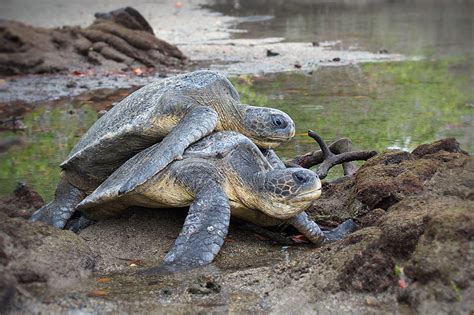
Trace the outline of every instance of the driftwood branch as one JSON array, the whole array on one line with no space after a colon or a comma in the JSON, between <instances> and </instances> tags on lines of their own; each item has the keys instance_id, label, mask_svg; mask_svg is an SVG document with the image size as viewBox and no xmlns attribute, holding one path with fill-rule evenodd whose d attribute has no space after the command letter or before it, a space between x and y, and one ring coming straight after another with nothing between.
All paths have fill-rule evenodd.
<instances>
[{"instance_id":1,"label":"driftwood branch","mask_svg":"<svg viewBox=\"0 0 474 315\"><path fill-rule=\"evenodd\" d=\"M324 155L322 150L317 150L294 158L284 163L289 167L297 165L306 168L310 168L323 162L324 160ZM350 139L346 138L342 138L336 141L335 141L327 146L332 153L338 154L352 151L352 143ZM344 175L353 175L357 169L355 163L351 162L343 163Z\"/></svg>"},{"instance_id":2,"label":"driftwood branch","mask_svg":"<svg viewBox=\"0 0 474 315\"><path fill-rule=\"evenodd\" d=\"M309 168L315 165L320 164L316 172L321 179L325 178L332 167L339 164L343 164L344 170L344 175L350 175L354 174L357 168L352 161L361 160L366 160L376 155L377 151L352 151L352 143L349 139L344 138L332 143L328 146L318 134L310 130L307 134L316 141L321 149L317 151L311 152L301 156L298 156L286 163L289 165L295 164L305 168Z\"/></svg>"}]
</instances>

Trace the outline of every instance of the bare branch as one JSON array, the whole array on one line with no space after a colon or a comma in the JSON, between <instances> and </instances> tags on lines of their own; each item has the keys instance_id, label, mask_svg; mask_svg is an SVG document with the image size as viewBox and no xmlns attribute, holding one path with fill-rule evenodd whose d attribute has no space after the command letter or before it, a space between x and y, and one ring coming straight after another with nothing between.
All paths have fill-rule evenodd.
<instances>
[{"instance_id":1,"label":"bare branch","mask_svg":"<svg viewBox=\"0 0 474 315\"><path fill-rule=\"evenodd\" d=\"M349 139L345 138L338 140L327 146L323 139L316 133L310 130L307 135L311 137L317 142L321 149L317 151L311 152L301 156L298 156L284 163L288 165L296 164L302 167L307 168L320 164L316 172L321 179L325 178L332 167L339 164L343 164L344 168L344 175L353 175L357 169L354 163L348 163L357 160L366 160L376 155L377 151L352 151L352 143Z\"/></svg>"},{"instance_id":2,"label":"bare branch","mask_svg":"<svg viewBox=\"0 0 474 315\"><path fill-rule=\"evenodd\" d=\"M321 179L325 178L332 167L336 165L351 161L360 160L367 160L372 157L378 153L375 151L353 151L351 152L347 152L335 155L333 155L328 159L324 160L324 162L320 164L316 172Z\"/></svg>"},{"instance_id":3,"label":"bare branch","mask_svg":"<svg viewBox=\"0 0 474 315\"><path fill-rule=\"evenodd\" d=\"M291 160L285 161L286 167L295 167L296 165L300 166L304 168L309 168L318 164L322 163L324 160L324 156L322 150L317 150L294 158ZM346 138L341 138L328 145L329 148L332 153L338 154L352 151L352 143L350 139ZM350 175L354 174L357 169L355 163L351 162L343 163L344 175Z\"/></svg>"}]
</instances>

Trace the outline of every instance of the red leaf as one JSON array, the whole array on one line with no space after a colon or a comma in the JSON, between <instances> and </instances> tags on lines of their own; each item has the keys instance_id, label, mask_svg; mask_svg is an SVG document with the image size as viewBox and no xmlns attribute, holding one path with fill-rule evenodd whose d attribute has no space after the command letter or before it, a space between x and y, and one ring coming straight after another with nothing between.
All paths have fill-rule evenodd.
<instances>
[{"instance_id":1,"label":"red leaf","mask_svg":"<svg viewBox=\"0 0 474 315\"><path fill-rule=\"evenodd\" d=\"M76 70L72 72L72 75L77 76L85 76L85 73L82 72L78 70Z\"/></svg>"},{"instance_id":2,"label":"red leaf","mask_svg":"<svg viewBox=\"0 0 474 315\"><path fill-rule=\"evenodd\" d=\"M300 234L299 235L295 235L291 236L291 239L296 243L310 243L310 242L304 235Z\"/></svg>"},{"instance_id":3,"label":"red leaf","mask_svg":"<svg viewBox=\"0 0 474 315\"><path fill-rule=\"evenodd\" d=\"M235 241L235 240L229 237L226 237L224 240L225 243L234 243Z\"/></svg>"},{"instance_id":4,"label":"red leaf","mask_svg":"<svg viewBox=\"0 0 474 315\"><path fill-rule=\"evenodd\" d=\"M398 281L399 287L403 289L405 289L408 285L405 280L401 279L399 280Z\"/></svg>"}]
</instances>

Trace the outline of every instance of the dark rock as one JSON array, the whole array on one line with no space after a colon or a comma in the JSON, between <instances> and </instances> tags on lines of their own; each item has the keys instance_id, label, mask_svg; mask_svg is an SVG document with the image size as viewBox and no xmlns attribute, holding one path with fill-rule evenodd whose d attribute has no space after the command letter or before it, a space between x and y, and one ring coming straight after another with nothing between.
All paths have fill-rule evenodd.
<instances>
[{"instance_id":1,"label":"dark rock","mask_svg":"<svg viewBox=\"0 0 474 315\"><path fill-rule=\"evenodd\" d=\"M278 54L280 53L274 52L271 50L267 49L266 52L266 56L268 57L272 57L280 55Z\"/></svg>"},{"instance_id":2,"label":"dark rock","mask_svg":"<svg viewBox=\"0 0 474 315\"><path fill-rule=\"evenodd\" d=\"M408 195L418 193L423 190L423 186L424 182L432 177L439 166L439 161L428 159L417 159L416 156L407 152L396 150L389 150L368 160L358 171L355 176L355 194L357 199L371 209L378 208L387 209Z\"/></svg>"},{"instance_id":3,"label":"dark rock","mask_svg":"<svg viewBox=\"0 0 474 315\"><path fill-rule=\"evenodd\" d=\"M17 285L33 283L40 286L57 287L65 287L74 285L75 281L88 276L94 268L97 257L90 249L83 239L71 232L59 230L39 223L33 224L22 218L27 215L17 215L23 210L17 209L5 208L5 205L12 205L4 199L0 203L0 308L7 309L14 296ZM25 185L21 183L15 191L15 195L6 199L18 206L22 205L30 209L40 205L43 201L38 198L38 194L32 191Z\"/></svg>"},{"instance_id":4,"label":"dark rock","mask_svg":"<svg viewBox=\"0 0 474 315\"><path fill-rule=\"evenodd\" d=\"M352 178L323 185L323 196L308 211L319 223L335 225L354 215L363 228L342 240L344 248L357 248L352 255L339 256L343 261L336 278L339 289L331 285L326 287L334 291L341 289L351 292L396 292L398 300L409 305L412 309L422 313L434 309L450 310L455 306L457 310L467 311L473 304L469 296L472 292L474 272L471 267L474 263L473 253L470 249L474 235L474 214L472 210L472 189L474 185L474 160L460 149L454 139L447 139L420 146L411 153L395 150L388 150L367 161ZM334 260L327 258L323 261L333 264Z\"/></svg>"},{"instance_id":5,"label":"dark rock","mask_svg":"<svg viewBox=\"0 0 474 315\"><path fill-rule=\"evenodd\" d=\"M16 293L17 282L14 276L8 271L0 267L0 312L5 311L12 301Z\"/></svg>"},{"instance_id":6,"label":"dark rock","mask_svg":"<svg viewBox=\"0 0 474 315\"><path fill-rule=\"evenodd\" d=\"M421 145L414 150L413 150L412 154L420 158L428 154L438 153L436 152L443 151L457 153L461 153L468 154L460 148L460 144L453 138L448 138L446 139L442 139L430 144L425 144Z\"/></svg>"},{"instance_id":7,"label":"dark rock","mask_svg":"<svg viewBox=\"0 0 474 315\"><path fill-rule=\"evenodd\" d=\"M75 81L71 80L67 82L66 85L67 88L73 88L77 87L77 83Z\"/></svg>"},{"instance_id":8,"label":"dark rock","mask_svg":"<svg viewBox=\"0 0 474 315\"><path fill-rule=\"evenodd\" d=\"M108 20L121 25L129 29L144 31L154 35L153 29L142 15L138 11L131 7L125 7L106 13L95 13L95 17L98 19Z\"/></svg>"},{"instance_id":9,"label":"dark rock","mask_svg":"<svg viewBox=\"0 0 474 315\"><path fill-rule=\"evenodd\" d=\"M0 199L0 212L10 217L16 217L29 218L34 211L44 205L44 201L41 196L30 188L27 184L23 183L18 183L13 196L11 196Z\"/></svg>"}]
</instances>

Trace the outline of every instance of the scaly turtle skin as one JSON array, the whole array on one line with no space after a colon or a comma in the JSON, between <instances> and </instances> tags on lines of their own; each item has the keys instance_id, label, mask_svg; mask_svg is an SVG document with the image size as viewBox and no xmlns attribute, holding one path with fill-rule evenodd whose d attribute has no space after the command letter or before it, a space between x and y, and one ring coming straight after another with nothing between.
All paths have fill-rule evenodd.
<instances>
[{"instance_id":1,"label":"scaly turtle skin","mask_svg":"<svg viewBox=\"0 0 474 315\"><path fill-rule=\"evenodd\" d=\"M238 94L230 82L219 73L208 71L199 71L152 83L133 93L115 106L92 126L73 149L67 159L60 165L63 171L53 202L38 210L32 217L31 221L43 221L62 229L74 211L75 207L85 196L93 191L111 174L126 161L137 153L147 149L139 163L128 164L130 175L127 181L122 182L119 193L123 194L134 190L173 161L180 158L186 148L191 144L214 131L231 130L244 134L262 148L272 148L291 138L295 132L294 123L288 115L276 109L250 106L241 104Z\"/></svg>"},{"instance_id":2,"label":"scaly turtle skin","mask_svg":"<svg viewBox=\"0 0 474 315\"><path fill-rule=\"evenodd\" d=\"M335 229L327 232L322 232L315 222L310 219L304 211L320 196L321 182L314 172L301 168L291 168L285 169L279 160L271 164L252 141L237 132L224 131L211 134L188 148L184 153L183 158L170 164L163 170L150 178L135 190L121 195L118 189L134 174L130 170L130 166L148 158L147 149L139 153L125 163L110 176L90 195L81 202L77 207L88 219L97 220L115 216L128 207L135 206L155 208L166 207L190 207L183 228L174 245L165 258L165 265L193 267L210 263L219 251L227 233L231 214L237 217L262 226L276 225L285 222L290 223L316 244L337 240L355 229L356 225L351 221L347 221Z\"/></svg>"}]
</instances>

